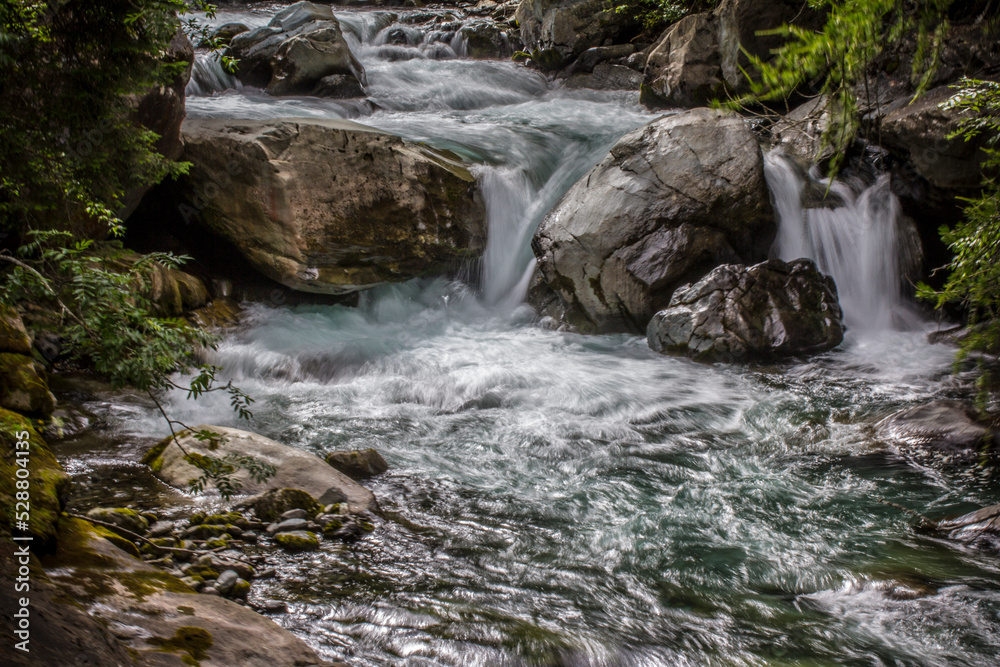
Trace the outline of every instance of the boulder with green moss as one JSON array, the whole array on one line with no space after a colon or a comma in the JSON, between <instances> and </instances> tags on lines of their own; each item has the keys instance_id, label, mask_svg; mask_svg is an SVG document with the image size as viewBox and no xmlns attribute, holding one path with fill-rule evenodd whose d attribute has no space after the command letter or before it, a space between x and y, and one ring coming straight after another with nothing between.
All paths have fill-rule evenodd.
<instances>
[{"instance_id":1,"label":"boulder with green moss","mask_svg":"<svg viewBox=\"0 0 1000 667\"><path fill-rule=\"evenodd\" d=\"M115 532L116 527L137 535L143 535L147 532L149 525L148 520L134 510L126 508L117 508L99 507L87 511L87 517L113 526L106 526Z\"/></svg>"},{"instance_id":2,"label":"boulder with green moss","mask_svg":"<svg viewBox=\"0 0 1000 667\"><path fill-rule=\"evenodd\" d=\"M302 641L270 620L230 600L199 594L179 579L127 555L104 539L87 523L73 519L63 522L56 552L40 559L50 580L61 592L61 601L80 607L109 627L118 629L117 638L142 664L200 665L204 667L332 667L331 663L322 660Z\"/></svg>"},{"instance_id":3,"label":"boulder with green moss","mask_svg":"<svg viewBox=\"0 0 1000 667\"><path fill-rule=\"evenodd\" d=\"M20 315L16 310L8 306L0 305L0 352L23 354L31 354L31 343Z\"/></svg>"},{"instance_id":4,"label":"boulder with green moss","mask_svg":"<svg viewBox=\"0 0 1000 667\"><path fill-rule=\"evenodd\" d=\"M47 416L55 410L55 398L49 390L40 364L27 355L12 353L0 353L0 407L21 413L36 416Z\"/></svg>"},{"instance_id":5,"label":"boulder with green moss","mask_svg":"<svg viewBox=\"0 0 1000 667\"><path fill-rule=\"evenodd\" d=\"M299 448L288 446L254 433L225 427L201 425L179 434L179 444L168 438L150 450L143 459L162 480L178 488L188 488L191 482L202 476L202 470L191 463L186 455L222 458L230 454L252 457L255 461L273 466L274 474L262 481L253 478L245 467L241 467L231 477L241 484L241 491L247 494L258 494L271 489L301 489L323 504L346 501L353 512L366 511L374 505L375 499L371 492L327 464L316 455ZM218 436L211 441L199 440L194 433L210 431Z\"/></svg>"},{"instance_id":6,"label":"boulder with green moss","mask_svg":"<svg viewBox=\"0 0 1000 667\"><path fill-rule=\"evenodd\" d=\"M18 470L23 468L19 461L25 460L30 490L30 510L28 514L28 532L34 539L33 546L43 549L53 544L60 519L60 513L65 505L69 490L70 479L55 458L45 442L32 425L31 421L22 415L0 408L0 504L4 508L0 515L0 537L10 536L18 518L17 514L19 510L16 483ZM28 451L29 457L17 456L17 451ZM27 448L19 446L19 442L28 442Z\"/></svg>"},{"instance_id":7,"label":"boulder with green moss","mask_svg":"<svg viewBox=\"0 0 1000 667\"><path fill-rule=\"evenodd\" d=\"M289 531L291 532L278 533L274 538L277 543L283 548L292 552L315 550L320 546L319 539L316 534L309 531Z\"/></svg>"}]
</instances>

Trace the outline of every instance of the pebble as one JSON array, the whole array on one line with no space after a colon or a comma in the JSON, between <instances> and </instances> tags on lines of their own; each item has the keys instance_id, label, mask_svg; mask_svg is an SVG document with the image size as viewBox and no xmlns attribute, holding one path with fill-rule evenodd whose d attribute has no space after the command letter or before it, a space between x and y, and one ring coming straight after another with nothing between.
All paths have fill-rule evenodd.
<instances>
[{"instance_id":1,"label":"pebble","mask_svg":"<svg viewBox=\"0 0 1000 667\"><path fill-rule=\"evenodd\" d=\"M173 530L173 523L169 521L158 521L150 527L149 532L151 537L162 537L170 535Z\"/></svg>"},{"instance_id":2,"label":"pebble","mask_svg":"<svg viewBox=\"0 0 1000 667\"><path fill-rule=\"evenodd\" d=\"M240 578L238 573L234 570L230 569L221 573L216 582L215 585L216 590L222 595L227 595L233 588Z\"/></svg>"},{"instance_id":3,"label":"pebble","mask_svg":"<svg viewBox=\"0 0 1000 667\"><path fill-rule=\"evenodd\" d=\"M273 535L284 532L290 532L305 529L309 522L302 518L294 518L272 523L267 529L268 534Z\"/></svg>"},{"instance_id":4,"label":"pebble","mask_svg":"<svg viewBox=\"0 0 1000 667\"><path fill-rule=\"evenodd\" d=\"M303 509L292 509L285 512L280 516L280 520L282 521L290 519L307 519L309 515L307 511Z\"/></svg>"}]
</instances>

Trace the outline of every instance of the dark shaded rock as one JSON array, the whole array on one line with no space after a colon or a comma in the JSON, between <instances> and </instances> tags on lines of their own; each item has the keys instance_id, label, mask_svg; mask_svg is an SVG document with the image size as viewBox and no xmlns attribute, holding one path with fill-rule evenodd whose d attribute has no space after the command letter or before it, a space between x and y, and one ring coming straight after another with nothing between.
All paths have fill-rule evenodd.
<instances>
[{"instance_id":1,"label":"dark shaded rock","mask_svg":"<svg viewBox=\"0 0 1000 667\"><path fill-rule=\"evenodd\" d=\"M656 314L648 325L647 337L650 347L658 352L683 354L701 361L737 361L755 358L776 358L826 351L842 342L844 328L835 285L832 279L820 273L812 261L802 259L789 263L774 259L751 267L728 265L719 266L699 282L677 289L668 308Z\"/></svg>"},{"instance_id":2,"label":"dark shaded rock","mask_svg":"<svg viewBox=\"0 0 1000 667\"><path fill-rule=\"evenodd\" d=\"M238 35L249 31L250 29L247 25L237 22L230 22L222 25L214 29L210 34L211 39L216 40L219 45L229 45L233 39Z\"/></svg>"},{"instance_id":3,"label":"dark shaded rock","mask_svg":"<svg viewBox=\"0 0 1000 667\"><path fill-rule=\"evenodd\" d=\"M350 75L340 74L334 74L322 78L316 85L312 92L313 96L339 99L364 97L366 93L360 82L354 77Z\"/></svg>"},{"instance_id":4,"label":"dark shaded rock","mask_svg":"<svg viewBox=\"0 0 1000 667\"><path fill-rule=\"evenodd\" d=\"M875 426L875 436L878 440L900 447L916 447L944 453L973 456L983 448L995 448L1000 442L988 424L981 423L971 406L960 401L942 400L899 411L879 421Z\"/></svg>"},{"instance_id":5,"label":"dark shaded rock","mask_svg":"<svg viewBox=\"0 0 1000 667\"><path fill-rule=\"evenodd\" d=\"M616 90L638 90L642 82L642 74L626 66L607 63L601 63L595 66L592 73L576 73L566 79L565 86L571 89Z\"/></svg>"},{"instance_id":6,"label":"dark shaded rock","mask_svg":"<svg viewBox=\"0 0 1000 667\"><path fill-rule=\"evenodd\" d=\"M373 448L340 452L332 452L327 455L325 460L331 466L355 480L362 480L386 472L389 468L388 464L380 454Z\"/></svg>"},{"instance_id":7,"label":"dark shaded rock","mask_svg":"<svg viewBox=\"0 0 1000 667\"><path fill-rule=\"evenodd\" d=\"M539 281L530 298L542 313L569 323L583 332L644 331L652 315L667 306L676 287L698 280L716 266L728 263L755 263L765 259L776 230L759 145L742 118L705 109L699 109L661 118L621 138L606 157L567 192L542 223L532 243L538 261ZM554 300L545 301L545 290L550 290Z\"/></svg>"},{"instance_id":8,"label":"dark shaded rock","mask_svg":"<svg viewBox=\"0 0 1000 667\"><path fill-rule=\"evenodd\" d=\"M148 521L133 510L126 508L94 508L87 512L87 517L107 523L139 535L144 535L147 531L149 526ZM124 532L122 536L131 537Z\"/></svg>"},{"instance_id":9,"label":"dark shaded rock","mask_svg":"<svg viewBox=\"0 0 1000 667\"><path fill-rule=\"evenodd\" d=\"M288 551L296 552L314 550L318 549L320 545L319 540L314 533L306 531L281 532L275 536L275 540L280 546Z\"/></svg>"},{"instance_id":10,"label":"dark shaded rock","mask_svg":"<svg viewBox=\"0 0 1000 667\"><path fill-rule=\"evenodd\" d=\"M272 76L266 91L272 95L301 95L308 94L315 90L325 78L336 75L354 79L359 89L365 80L364 69L351 52L337 22L333 21L331 25L293 37L280 45L271 60Z\"/></svg>"}]
</instances>

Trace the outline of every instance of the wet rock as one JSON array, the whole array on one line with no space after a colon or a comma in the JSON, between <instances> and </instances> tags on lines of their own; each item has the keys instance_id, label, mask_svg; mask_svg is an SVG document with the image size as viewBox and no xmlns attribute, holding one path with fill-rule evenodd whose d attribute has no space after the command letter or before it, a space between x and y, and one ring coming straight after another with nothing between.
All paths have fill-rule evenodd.
<instances>
[{"instance_id":1,"label":"wet rock","mask_svg":"<svg viewBox=\"0 0 1000 667\"><path fill-rule=\"evenodd\" d=\"M364 89L356 78L347 75L339 74L334 74L322 78L316 85L312 92L313 96L339 99L364 97L366 93Z\"/></svg>"},{"instance_id":2,"label":"wet rock","mask_svg":"<svg viewBox=\"0 0 1000 667\"><path fill-rule=\"evenodd\" d=\"M275 541L284 549L294 552L314 550L318 549L320 545L319 539L314 533L305 531L282 532L275 536Z\"/></svg>"},{"instance_id":3,"label":"wet rock","mask_svg":"<svg viewBox=\"0 0 1000 667\"><path fill-rule=\"evenodd\" d=\"M778 260L771 260L754 266L726 265L718 267L699 282L677 289L668 308L656 314L649 324L647 336L650 347L658 352L683 354L702 361L737 361L754 358L774 358L813 353L828 350L842 342L844 329L835 285L832 279L820 273L811 260L799 260L789 263Z\"/></svg>"},{"instance_id":4,"label":"wet rock","mask_svg":"<svg viewBox=\"0 0 1000 667\"><path fill-rule=\"evenodd\" d=\"M233 38L250 30L248 26L242 23L236 22L232 22L221 25L210 32L210 38L215 41L220 45L229 45Z\"/></svg>"},{"instance_id":5,"label":"wet rock","mask_svg":"<svg viewBox=\"0 0 1000 667\"><path fill-rule=\"evenodd\" d=\"M589 48L618 42L635 24L629 12L617 12L613 6L600 0L521 0L514 17L520 27L520 35L525 51L531 51L533 59L545 69L556 70L580 55Z\"/></svg>"},{"instance_id":6,"label":"wet rock","mask_svg":"<svg viewBox=\"0 0 1000 667\"><path fill-rule=\"evenodd\" d=\"M214 585L221 595L227 596L240 578L237 572L231 569L225 571L220 574Z\"/></svg>"},{"instance_id":7,"label":"wet rock","mask_svg":"<svg viewBox=\"0 0 1000 667\"><path fill-rule=\"evenodd\" d=\"M87 512L87 517L93 519L107 523L139 535L144 535L149 526L148 521L133 510L125 508L94 508Z\"/></svg>"},{"instance_id":8,"label":"wet rock","mask_svg":"<svg viewBox=\"0 0 1000 667\"><path fill-rule=\"evenodd\" d=\"M224 297L213 299L210 303L203 307L194 310L188 315L194 324L202 328L207 329L227 328L239 324L242 311L241 307L234 300Z\"/></svg>"},{"instance_id":9,"label":"wet rock","mask_svg":"<svg viewBox=\"0 0 1000 667\"><path fill-rule=\"evenodd\" d=\"M617 90L638 90L643 80L642 74L630 68L620 65L605 63L601 63L594 67L593 73L577 73L566 79L565 86L570 89Z\"/></svg>"},{"instance_id":10,"label":"wet rock","mask_svg":"<svg viewBox=\"0 0 1000 667\"><path fill-rule=\"evenodd\" d=\"M46 417L55 410L55 398L49 390L41 364L25 354L0 353L0 408L34 416Z\"/></svg>"},{"instance_id":11,"label":"wet rock","mask_svg":"<svg viewBox=\"0 0 1000 667\"><path fill-rule=\"evenodd\" d=\"M12 353L24 355L31 355L31 343L19 312L8 306L0 305L0 353Z\"/></svg>"},{"instance_id":12,"label":"wet rock","mask_svg":"<svg viewBox=\"0 0 1000 667\"><path fill-rule=\"evenodd\" d=\"M830 156L831 149L823 146L822 138L831 121L831 114L827 106L827 96L819 96L797 107L775 123L770 129L775 145L788 155L792 156L806 165L811 165Z\"/></svg>"},{"instance_id":13,"label":"wet rock","mask_svg":"<svg viewBox=\"0 0 1000 667\"><path fill-rule=\"evenodd\" d=\"M267 533L271 535L275 535L280 533L304 530L309 523L307 520L300 518L292 518L271 524L267 529Z\"/></svg>"},{"instance_id":14,"label":"wet rock","mask_svg":"<svg viewBox=\"0 0 1000 667\"><path fill-rule=\"evenodd\" d=\"M183 531L182 535L185 539L206 540L221 537L227 533L226 525L212 524L205 523L189 527Z\"/></svg>"},{"instance_id":15,"label":"wet rock","mask_svg":"<svg viewBox=\"0 0 1000 667\"><path fill-rule=\"evenodd\" d=\"M386 472L389 468L388 464L380 454L373 448L361 450L355 450L343 452L330 452L325 459L328 464L354 480L362 480Z\"/></svg>"},{"instance_id":16,"label":"wet rock","mask_svg":"<svg viewBox=\"0 0 1000 667\"><path fill-rule=\"evenodd\" d=\"M292 37L280 45L271 60L272 76L266 91L272 95L302 95L312 93L325 78L335 75L354 79L360 88L365 80L364 69L351 52L349 47L341 32L339 22L333 20L323 27Z\"/></svg>"},{"instance_id":17,"label":"wet rock","mask_svg":"<svg viewBox=\"0 0 1000 667\"><path fill-rule=\"evenodd\" d=\"M485 238L485 213L474 178L455 157L346 120L252 121L190 120L184 124L185 159L193 164L185 186L195 196L205 184L227 175L227 186L207 202L201 220L237 247L255 269L286 286L305 292L343 294L390 282L401 282L417 277L443 274L480 254Z\"/></svg>"},{"instance_id":18,"label":"wet rock","mask_svg":"<svg viewBox=\"0 0 1000 667\"><path fill-rule=\"evenodd\" d=\"M541 224L532 244L538 263L539 285L554 294L554 301L545 301L545 291L532 289L531 301L542 312L586 332L644 331L653 314L667 307L676 287L698 280L718 265L729 263L754 263L765 260L776 230L758 142L741 118L705 109L697 109L659 119L621 138L604 159L569 190Z\"/></svg>"},{"instance_id":19,"label":"wet rock","mask_svg":"<svg viewBox=\"0 0 1000 667\"><path fill-rule=\"evenodd\" d=\"M309 517L309 513L303 509L293 509L285 512L281 514L280 518L282 521L292 519L306 519Z\"/></svg>"},{"instance_id":20,"label":"wet rock","mask_svg":"<svg viewBox=\"0 0 1000 667\"><path fill-rule=\"evenodd\" d=\"M238 579L229 593L229 597L240 602L245 602L251 589L251 583L242 578Z\"/></svg>"},{"instance_id":21,"label":"wet rock","mask_svg":"<svg viewBox=\"0 0 1000 667\"><path fill-rule=\"evenodd\" d=\"M1000 536L1000 503L980 509L954 518L941 520L937 523L937 527L942 530L951 531L958 537L968 535L976 536L987 533L991 533L996 536Z\"/></svg>"},{"instance_id":22,"label":"wet rock","mask_svg":"<svg viewBox=\"0 0 1000 667\"><path fill-rule=\"evenodd\" d=\"M43 436L50 441L63 440L80 434L89 428L93 418L92 414L76 406L63 406L55 409L46 422L43 431Z\"/></svg>"},{"instance_id":23,"label":"wet rock","mask_svg":"<svg viewBox=\"0 0 1000 667\"><path fill-rule=\"evenodd\" d=\"M173 522L169 521L157 521L150 526L149 531L149 536L154 538L167 536L172 532L174 527Z\"/></svg>"},{"instance_id":24,"label":"wet rock","mask_svg":"<svg viewBox=\"0 0 1000 667\"><path fill-rule=\"evenodd\" d=\"M319 510L319 504L311 495L298 489L283 488L281 489L273 489L247 500L242 504L253 509L258 518L264 521L272 522L291 510L298 509L304 510L308 516L314 516Z\"/></svg>"},{"instance_id":25,"label":"wet rock","mask_svg":"<svg viewBox=\"0 0 1000 667\"><path fill-rule=\"evenodd\" d=\"M254 433L218 426L203 425L195 427L196 432L211 431L219 437L215 443L200 441L187 431L180 435L181 446L189 453L222 457L233 452L252 457L275 468L275 474L262 482L256 480L242 467L231 476L241 483L243 492L256 494L273 489L299 489L319 499L320 503L334 502L345 497L354 511L365 511L375 502L372 493L325 463L315 455L304 450L284 445ZM143 459L162 480L180 488L187 488L191 480L201 477L201 471L187 461L184 453L172 439L167 438L149 452ZM293 507L282 507L282 513Z\"/></svg>"},{"instance_id":26,"label":"wet rock","mask_svg":"<svg viewBox=\"0 0 1000 667\"><path fill-rule=\"evenodd\" d=\"M916 447L939 452L964 456L974 456L984 448L995 448L1000 444L1000 440L988 425L980 421L971 406L960 401L942 400L902 410L886 417L875 425L875 438L898 447Z\"/></svg>"},{"instance_id":27,"label":"wet rock","mask_svg":"<svg viewBox=\"0 0 1000 667\"><path fill-rule=\"evenodd\" d=\"M255 604L255 607L262 612L269 613L287 613L288 608L286 603L278 600L268 599Z\"/></svg>"}]
</instances>

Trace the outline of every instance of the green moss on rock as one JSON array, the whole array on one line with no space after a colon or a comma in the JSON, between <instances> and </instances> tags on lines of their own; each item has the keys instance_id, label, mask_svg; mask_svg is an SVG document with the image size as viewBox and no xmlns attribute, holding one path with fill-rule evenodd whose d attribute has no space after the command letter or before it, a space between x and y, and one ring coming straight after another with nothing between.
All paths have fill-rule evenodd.
<instances>
[{"instance_id":1,"label":"green moss on rock","mask_svg":"<svg viewBox=\"0 0 1000 667\"><path fill-rule=\"evenodd\" d=\"M0 503L3 507L0 517L0 536L10 537L18 513L25 508L17 506L19 489L15 488L17 470L22 467L18 461L25 461L28 476L30 500L29 523L29 532L34 538L33 548L44 550L52 547L56 537L60 516L69 491L70 480L30 421L22 415L0 408ZM26 434L27 450L18 450L18 434ZM29 451L29 457L17 457L17 451Z\"/></svg>"},{"instance_id":2,"label":"green moss on rock","mask_svg":"<svg viewBox=\"0 0 1000 667\"><path fill-rule=\"evenodd\" d=\"M197 665L207 657L207 652L214 642L211 634L205 629L193 626L184 626L177 628L173 636L169 638L157 637L152 637L146 640L150 644L173 653L187 653L182 660L187 664Z\"/></svg>"},{"instance_id":3,"label":"green moss on rock","mask_svg":"<svg viewBox=\"0 0 1000 667\"><path fill-rule=\"evenodd\" d=\"M286 550L295 552L304 551L315 550L319 548L320 544L318 537L313 533L308 531L290 531L292 532L280 533L275 536L276 542Z\"/></svg>"},{"instance_id":4,"label":"green moss on rock","mask_svg":"<svg viewBox=\"0 0 1000 667\"><path fill-rule=\"evenodd\" d=\"M260 520L265 521L274 521L287 511L294 509L302 509L314 517L321 509L319 503L308 493L299 489L283 488L270 490L247 501L248 505L252 507Z\"/></svg>"},{"instance_id":5,"label":"green moss on rock","mask_svg":"<svg viewBox=\"0 0 1000 667\"><path fill-rule=\"evenodd\" d=\"M6 352L27 355L31 353L31 343L20 315L16 310L8 306L0 305L0 352Z\"/></svg>"},{"instance_id":6,"label":"green moss on rock","mask_svg":"<svg viewBox=\"0 0 1000 667\"><path fill-rule=\"evenodd\" d=\"M22 354L8 353L0 353L0 407L26 414L38 416L48 416L55 410L55 400L48 388L43 372L38 364L30 357Z\"/></svg>"}]
</instances>

